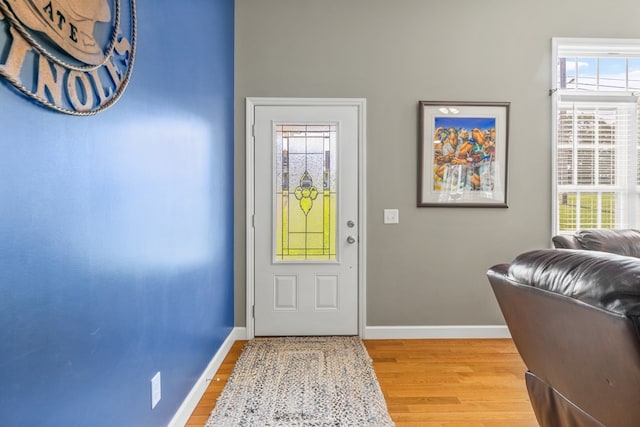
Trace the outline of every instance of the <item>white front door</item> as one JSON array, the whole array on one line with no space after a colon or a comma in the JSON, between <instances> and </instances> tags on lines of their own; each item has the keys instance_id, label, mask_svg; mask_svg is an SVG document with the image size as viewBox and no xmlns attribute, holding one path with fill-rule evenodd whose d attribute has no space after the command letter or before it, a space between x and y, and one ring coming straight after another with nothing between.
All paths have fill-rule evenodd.
<instances>
[{"instance_id":1,"label":"white front door","mask_svg":"<svg viewBox=\"0 0 640 427\"><path fill-rule=\"evenodd\" d=\"M253 222L254 226L254 330L256 336L311 335L358 335L359 223L358 207L359 171L358 155L360 132L359 107L352 105L255 105L253 110L254 144Z\"/></svg>"}]
</instances>

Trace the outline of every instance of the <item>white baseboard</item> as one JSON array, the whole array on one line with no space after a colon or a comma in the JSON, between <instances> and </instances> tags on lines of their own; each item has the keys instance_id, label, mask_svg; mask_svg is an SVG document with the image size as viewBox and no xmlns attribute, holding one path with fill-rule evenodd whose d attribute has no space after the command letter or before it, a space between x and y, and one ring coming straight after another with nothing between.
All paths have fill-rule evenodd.
<instances>
[{"instance_id":1,"label":"white baseboard","mask_svg":"<svg viewBox=\"0 0 640 427\"><path fill-rule=\"evenodd\" d=\"M379 326L366 326L364 337L366 339L453 339L476 338L511 338L509 331L507 326L496 325L476 326L460 326L455 325L451 326L393 326L389 327Z\"/></svg>"},{"instance_id":2,"label":"white baseboard","mask_svg":"<svg viewBox=\"0 0 640 427\"><path fill-rule=\"evenodd\" d=\"M170 427L183 427L190 417L207 388L214 375L221 365L224 359L235 341L246 339L246 328L242 327L235 327L230 333L212 359L185 399L180 407L168 425Z\"/></svg>"}]
</instances>

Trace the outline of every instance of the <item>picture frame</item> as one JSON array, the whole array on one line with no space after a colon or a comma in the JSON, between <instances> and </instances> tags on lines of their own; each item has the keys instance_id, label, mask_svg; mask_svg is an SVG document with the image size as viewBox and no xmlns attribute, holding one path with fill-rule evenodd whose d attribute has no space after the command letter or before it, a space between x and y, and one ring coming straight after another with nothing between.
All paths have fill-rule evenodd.
<instances>
[{"instance_id":1,"label":"picture frame","mask_svg":"<svg viewBox=\"0 0 640 427\"><path fill-rule=\"evenodd\" d=\"M418 176L417 207L490 207L507 208L507 180L509 117L510 102L449 102L419 101Z\"/></svg>"}]
</instances>

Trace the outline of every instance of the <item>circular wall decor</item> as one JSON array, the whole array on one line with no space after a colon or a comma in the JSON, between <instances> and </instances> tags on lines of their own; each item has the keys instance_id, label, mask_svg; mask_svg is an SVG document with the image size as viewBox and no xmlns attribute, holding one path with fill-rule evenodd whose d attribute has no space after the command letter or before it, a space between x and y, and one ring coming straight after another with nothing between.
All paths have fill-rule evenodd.
<instances>
[{"instance_id":1,"label":"circular wall decor","mask_svg":"<svg viewBox=\"0 0 640 427\"><path fill-rule=\"evenodd\" d=\"M66 114L85 116L95 114L113 105L120 97L128 84L134 63L136 40L136 19L135 0L104 0L0 0L0 75L20 92L44 106Z\"/></svg>"}]
</instances>

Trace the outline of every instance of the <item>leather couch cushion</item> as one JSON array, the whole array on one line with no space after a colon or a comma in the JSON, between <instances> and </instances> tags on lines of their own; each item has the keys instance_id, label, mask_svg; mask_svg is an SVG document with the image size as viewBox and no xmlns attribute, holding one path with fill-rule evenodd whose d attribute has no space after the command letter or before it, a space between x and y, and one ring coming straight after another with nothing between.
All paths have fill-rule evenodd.
<instances>
[{"instance_id":1,"label":"leather couch cushion","mask_svg":"<svg viewBox=\"0 0 640 427\"><path fill-rule=\"evenodd\" d=\"M552 237L552 241L555 248L570 249L583 249L580 243L577 239L575 235L557 235Z\"/></svg>"},{"instance_id":2,"label":"leather couch cushion","mask_svg":"<svg viewBox=\"0 0 640 427\"><path fill-rule=\"evenodd\" d=\"M600 251L620 254L621 255L640 257L640 231L631 229L622 230L620 229L591 229L577 232L575 236L577 240L584 250L589 250Z\"/></svg>"},{"instance_id":3,"label":"leather couch cushion","mask_svg":"<svg viewBox=\"0 0 640 427\"><path fill-rule=\"evenodd\" d=\"M619 314L634 317L640 315L640 259L605 252L564 249L541 249L524 253L518 256L509 267L508 276L516 282L567 296L594 306Z\"/></svg>"}]
</instances>

